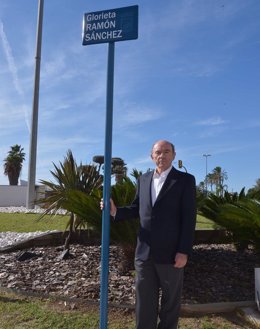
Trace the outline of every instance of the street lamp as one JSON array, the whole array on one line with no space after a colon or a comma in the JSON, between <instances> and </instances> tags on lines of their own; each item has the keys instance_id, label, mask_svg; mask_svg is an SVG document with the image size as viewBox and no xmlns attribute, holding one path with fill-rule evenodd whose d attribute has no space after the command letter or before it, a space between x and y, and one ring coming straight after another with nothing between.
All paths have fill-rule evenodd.
<instances>
[{"instance_id":1,"label":"street lamp","mask_svg":"<svg viewBox=\"0 0 260 329\"><path fill-rule=\"evenodd\" d=\"M33 98L32 119L31 123L30 144L30 151L28 173L28 182L27 193L26 208L33 209L35 205L34 203L35 197L35 187L36 167L37 145L38 121L38 111L39 99L40 77L41 50L42 42L42 34L43 16L44 0L38 0L38 19L36 37L36 47L35 66L34 87Z\"/></svg>"},{"instance_id":2,"label":"street lamp","mask_svg":"<svg viewBox=\"0 0 260 329\"><path fill-rule=\"evenodd\" d=\"M206 174L205 179L206 193L206 197L208 193L207 185L208 187L208 179L207 174L208 176L207 160L210 155L211 157L211 154L203 154L203 158L204 156L206 160Z\"/></svg>"}]
</instances>

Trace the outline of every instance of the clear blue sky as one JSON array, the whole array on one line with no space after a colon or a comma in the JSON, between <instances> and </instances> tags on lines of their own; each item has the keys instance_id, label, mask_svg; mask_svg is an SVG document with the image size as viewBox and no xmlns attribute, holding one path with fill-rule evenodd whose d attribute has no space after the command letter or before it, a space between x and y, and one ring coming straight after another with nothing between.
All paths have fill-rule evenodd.
<instances>
[{"instance_id":1,"label":"clear blue sky","mask_svg":"<svg viewBox=\"0 0 260 329\"><path fill-rule=\"evenodd\" d=\"M230 191L240 191L241 187L251 188L260 176L260 90L260 0L168 0L158 1L144 0L137 2L117 0L106 1L66 0L45 0L42 51L38 132L37 179L49 179L53 163L62 161L68 149L72 150L77 162L91 163L93 155L104 154L107 52L108 44L82 46L81 39L83 14L90 12L139 4L139 40L118 42L115 46L114 121L113 126L113 157L123 157L130 171L134 168L144 171L153 166L150 157L151 144L158 139L167 139L175 144L177 153L176 160L181 159L189 172L194 174L198 183L204 179L206 167L204 154L212 154L208 159L208 172L220 165L228 174L227 186ZM1 0L0 7L0 159L2 164L11 145L22 144L26 153L26 160L23 167L21 178L27 181L34 72L35 43L38 0ZM0 173L0 184L9 184L1 168Z\"/></svg>"}]
</instances>

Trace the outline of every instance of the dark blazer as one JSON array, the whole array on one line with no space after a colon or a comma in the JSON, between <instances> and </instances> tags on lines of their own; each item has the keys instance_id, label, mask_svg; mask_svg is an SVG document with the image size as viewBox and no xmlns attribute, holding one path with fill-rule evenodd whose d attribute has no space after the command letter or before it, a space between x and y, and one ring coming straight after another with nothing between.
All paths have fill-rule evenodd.
<instances>
[{"instance_id":1,"label":"dark blazer","mask_svg":"<svg viewBox=\"0 0 260 329\"><path fill-rule=\"evenodd\" d=\"M140 230L137 238L136 259L147 260L150 255L155 262L163 264L174 263L175 256L177 252L190 254L192 249L196 218L196 193L195 178L190 174L185 173L172 168L168 175L158 196L154 205L152 207L151 192L151 184L153 175L153 171L147 173L139 177L135 198L130 206L118 208L114 221L126 220L139 217L140 219Z\"/></svg>"}]
</instances>

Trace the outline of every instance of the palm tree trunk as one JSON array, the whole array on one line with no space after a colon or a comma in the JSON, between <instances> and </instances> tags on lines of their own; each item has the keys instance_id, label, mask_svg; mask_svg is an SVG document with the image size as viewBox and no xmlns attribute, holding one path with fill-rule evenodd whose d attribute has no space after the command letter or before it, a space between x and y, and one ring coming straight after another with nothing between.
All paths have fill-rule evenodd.
<instances>
[{"instance_id":1,"label":"palm tree trunk","mask_svg":"<svg viewBox=\"0 0 260 329\"><path fill-rule=\"evenodd\" d=\"M9 185L15 186L18 185L18 178L18 177L20 177L15 174L14 176L14 173L9 173L8 175Z\"/></svg>"},{"instance_id":2,"label":"palm tree trunk","mask_svg":"<svg viewBox=\"0 0 260 329\"><path fill-rule=\"evenodd\" d=\"M67 237L65 241L64 248L64 250L69 250L70 243L73 231L74 218L74 214L72 212L70 215L69 228L69 232Z\"/></svg>"}]
</instances>

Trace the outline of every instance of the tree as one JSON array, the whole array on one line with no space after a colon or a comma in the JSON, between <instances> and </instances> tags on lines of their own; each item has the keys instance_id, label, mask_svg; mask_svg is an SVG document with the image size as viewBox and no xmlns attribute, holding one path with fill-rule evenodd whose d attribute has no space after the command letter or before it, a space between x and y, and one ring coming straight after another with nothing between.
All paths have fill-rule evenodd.
<instances>
[{"instance_id":1,"label":"tree","mask_svg":"<svg viewBox=\"0 0 260 329\"><path fill-rule=\"evenodd\" d=\"M8 155L4 160L4 174L8 176L10 186L11 185L18 185L18 181L22 168L23 162L25 159L25 153L22 151L25 150L21 147L22 146L17 144L12 146L11 145L11 149L8 153Z\"/></svg>"},{"instance_id":2,"label":"tree","mask_svg":"<svg viewBox=\"0 0 260 329\"><path fill-rule=\"evenodd\" d=\"M204 201L207 197L205 189L205 182L201 181L197 187L196 188L196 196L197 208L198 212L204 203Z\"/></svg>"},{"instance_id":3,"label":"tree","mask_svg":"<svg viewBox=\"0 0 260 329\"><path fill-rule=\"evenodd\" d=\"M207 182L210 186L210 191L213 192L213 187L216 183L216 178L214 174L213 173L209 173L207 176Z\"/></svg>"},{"instance_id":4,"label":"tree","mask_svg":"<svg viewBox=\"0 0 260 329\"><path fill-rule=\"evenodd\" d=\"M123 159L117 157L113 157L111 160L111 175L114 175L115 177L115 182L118 183L122 182L124 177L126 177L127 171L127 169L126 164L125 164ZM100 172L104 168L103 163L104 165L104 156L100 155L97 155L93 157L93 162L94 162L98 164L98 172Z\"/></svg>"},{"instance_id":5,"label":"tree","mask_svg":"<svg viewBox=\"0 0 260 329\"><path fill-rule=\"evenodd\" d=\"M75 231L79 228L83 227L87 222L85 218L78 215L73 211L74 207L70 204L74 202L73 201L70 196L70 191L79 191L87 195L91 195L94 190L101 188L103 180L95 165L77 165L77 164L70 149L65 157L63 163L60 162L58 166L54 164L54 169L51 173L57 183L44 180L39 181L48 188L47 196L40 199L37 203L46 208L43 214L39 217L40 219L47 214L54 214L58 212L58 210L63 209L67 210L70 214L70 219L67 226L69 229L69 233L65 243L64 250L69 249L69 244L73 231Z\"/></svg>"},{"instance_id":6,"label":"tree","mask_svg":"<svg viewBox=\"0 0 260 329\"><path fill-rule=\"evenodd\" d=\"M115 182L117 183L121 183L123 182L123 178L126 177L127 172L127 168L125 163L123 162L125 161L120 158L112 158L111 162L112 168L112 175L115 175Z\"/></svg>"},{"instance_id":7,"label":"tree","mask_svg":"<svg viewBox=\"0 0 260 329\"><path fill-rule=\"evenodd\" d=\"M260 200L260 179L259 177L256 181L256 183L253 187L248 190L247 195L247 196L255 199Z\"/></svg>"},{"instance_id":8,"label":"tree","mask_svg":"<svg viewBox=\"0 0 260 329\"><path fill-rule=\"evenodd\" d=\"M222 205L218 218L219 222L225 224L230 231L232 231L235 242L238 242L237 247L240 247L240 249L244 249L248 244L252 244L257 252L260 252L260 204L257 200L248 198L243 199L238 201L233 204L230 203Z\"/></svg>"},{"instance_id":9,"label":"tree","mask_svg":"<svg viewBox=\"0 0 260 329\"><path fill-rule=\"evenodd\" d=\"M250 244L252 244L258 252L260 249L260 204L257 200L249 198L245 193L244 187L239 193L234 193L232 194L225 191L222 197L212 194L206 199L200 210L204 216L214 221L218 225L227 229L230 233L237 248L244 249Z\"/></svg>"},{"instance_id":10,"label":"tree","mask_svg":"<svg viewBox=\"0 0 260 329\"><path fill-rule=\"evenodd\" d=\"M135 177L135 181L137 181L139 177L143 174L143 172L138 170L135 168L134 168L130 174L134 179Z\"/></svg>"},{"instance_id":11,"label":"tree","mask_svg":"<svg viewBox=\"0 0 260 329\"><path fill-rule=\"evenodd\" d=\"M223 169L219 166L218 166L214 168L212 172L207 175L208 181L211 187L211 192L212 190L212 188L215 184L215 191L216 195L221 196L219 195L223 196L225 190L227 190L227 185L223 182L228 179L227 173L225 170L221 170Z\"/></svg>"},{"instance_id":12,"label":"tree","mask_svg":"<svg viewBox=\"0 0 260 329\"><path fill-rule=\"evenodd\" d=\"M124 272L133 269L134 254L136 242L136 238L139 226L139 220L134 217L131 221L111 222L110 231L110 235L112 242L116 243L122 247L123 257L121 261L121 271ZM69 205L70 210L82 218L85 218L88 224L97 232L101 234L102 226L102 222L101 218L102 214L100 208L100 200L102 196L102 190L95 190L90 196L80 191L72 190L68 192L69 196L72 201ZM132 181L129 177L124 177L122 182L116 184L111 187L111 196L117 206L121 206L129 204L133 201L136 191L136 183Z\"/></svg>"}]
</instances>

